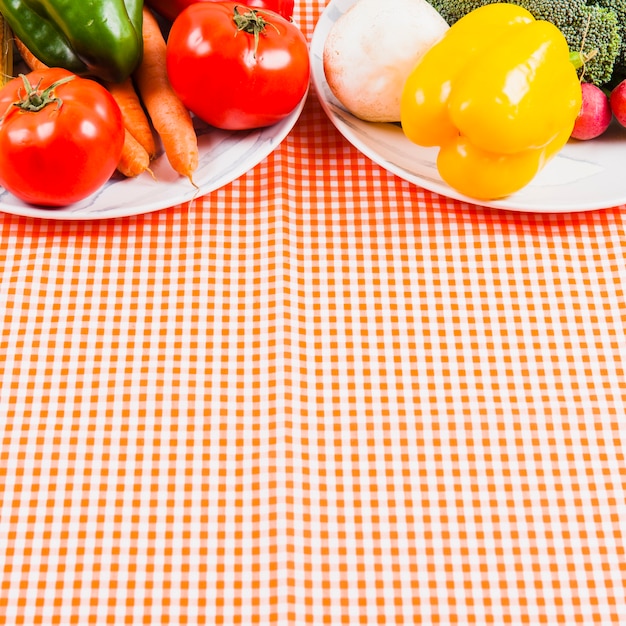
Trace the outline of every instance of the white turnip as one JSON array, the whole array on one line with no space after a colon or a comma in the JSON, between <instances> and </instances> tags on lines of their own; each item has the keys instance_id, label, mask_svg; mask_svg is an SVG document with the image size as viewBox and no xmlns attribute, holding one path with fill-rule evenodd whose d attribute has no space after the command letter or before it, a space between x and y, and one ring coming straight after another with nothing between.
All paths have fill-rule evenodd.
<instances>
[{"instance_id":1,"label":"white turnip","mask_svg":"<svg viewBox=\"0 0 626 626\"><path fill-rule=\"evenodd\" d=\"M400 122L400 100L405 81L417 62L426 51L445 34L449 26L437 11L425 0L359 0L339 17L328 33L323 52L323 65L326 79L333 94L353 115L367 121L378 122Z\"/></svg>"}]
</instances>

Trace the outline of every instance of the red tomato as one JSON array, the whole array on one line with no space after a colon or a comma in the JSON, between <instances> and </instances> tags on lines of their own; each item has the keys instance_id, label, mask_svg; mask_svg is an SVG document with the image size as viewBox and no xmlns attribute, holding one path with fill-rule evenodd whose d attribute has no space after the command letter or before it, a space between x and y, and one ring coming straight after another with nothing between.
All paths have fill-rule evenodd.
<instances>
[{"instance_id":1,"label":"red tomato","mask_svg":"<svg viewBox=\"0 0 626 626\"><path fill-rule=\"evenodd\" d=\"M124 130L120 108L107 90L94 81L77 77L65 69L54 68L30 72L24 77L14 78L0 90L0 111L5 112L0 121L0 184L17 197L28 203L46 206L63 206L79 201L99 189L115 171L121 155L124 139ZM37 102L43 100L43 106L36 108Z\"/></svg>"},{"instance_id":2,"label":"red tomato","mask_svg":"<svg viewBox=\"0 0 626 626\"><path fill-rule=\"evenodd\" d=\"M152 8L168 20L172 21L187 7L198 2L216 2L221 0L146 0L146 4ZM257 8L275 11L287 19L292 19L294 8L294 0L248 0L242 5L253 8Z\"/></svg>"},{"instance_id":3,"label":"red tomato","mask_svg":"<svg viewBox=\"0 0 626 626\"><path fill-rule=\"evenodd\" d=\"M237 130L269 126L283 119L293 111L304 96L308 88L310 73L309 53L306 39L297 26L271 11L252 10L233 2L199 2L185 9L173 23L167 42L167 70L170 82L175 92L190 111L209 124L222 129Z\"/></svg>"}]
</instances>

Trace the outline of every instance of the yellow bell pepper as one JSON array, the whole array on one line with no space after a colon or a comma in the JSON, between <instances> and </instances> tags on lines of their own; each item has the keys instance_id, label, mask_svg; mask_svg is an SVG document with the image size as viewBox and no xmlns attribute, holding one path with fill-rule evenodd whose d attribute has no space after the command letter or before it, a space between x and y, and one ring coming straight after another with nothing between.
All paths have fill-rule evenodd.
<instances>
[{"instance_id":1,"label":"yellow bell pepper","mask_svg":"<svg viewBox=\"0 0 626 626\"><path fill-rule=\"evenodd\" d=\"M502 198L523 188L568 141L581 106L582 92L574 65L570 62L568 45L562 33L549 22L535 19L526 9L509 3L496 3L478 8L457 21L446 33L419 61L405 83L401 100L401 122L404 133L414 143L424 146L439 146L437 166L442 179L459 192L475 199L488 200Z\"/></svg>"}]
</instances>

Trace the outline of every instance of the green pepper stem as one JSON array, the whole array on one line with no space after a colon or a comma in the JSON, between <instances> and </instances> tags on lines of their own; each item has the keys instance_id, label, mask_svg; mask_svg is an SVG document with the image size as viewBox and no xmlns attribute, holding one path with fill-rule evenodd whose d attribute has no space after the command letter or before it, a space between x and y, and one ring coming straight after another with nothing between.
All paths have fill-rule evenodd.
<instances>
[{"instance_id":1,"label":"green pepper stem","mask_svg":"<svg viewBox=\"0 0 626 626\"><path fill-rule=\"evenodd\" d=\"M584 66L598 54L598 50L594 49L589 52L585 53L581 51L570 51L569 57L570 61L574 66L576 70L583 68Z\"/></svg>"}]
</instances>

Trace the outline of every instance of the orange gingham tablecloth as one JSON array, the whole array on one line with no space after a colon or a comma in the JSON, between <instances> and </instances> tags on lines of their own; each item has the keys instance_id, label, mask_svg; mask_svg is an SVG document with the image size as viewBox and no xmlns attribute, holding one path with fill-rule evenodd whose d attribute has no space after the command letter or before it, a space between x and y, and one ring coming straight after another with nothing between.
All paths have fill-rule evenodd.
<instances>
[{"instance_id":1,"label":"orange gingham tablecloth","mask_svg":"<svg viewBox=\"0 0 626 626\"><path fill-rule=\"evenodd\" d=\"M566 215L508 213L454 202L401 181L359 154L331 127L312 92L299 123L274 153L239 180L192 203L137 217L91 222L61 222L0 215L0 623L15 624L626 624L625 489L624 437L626 385L624 374L626 249L625 207ZM296 17L309 38L324 2L299 3Z\"/></svg>"}]
</instances>

